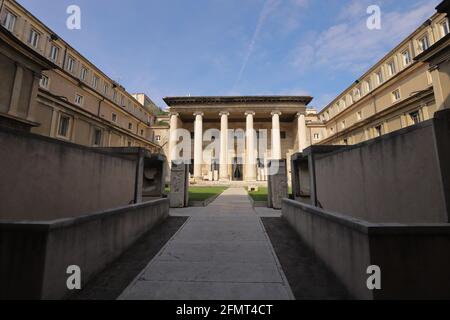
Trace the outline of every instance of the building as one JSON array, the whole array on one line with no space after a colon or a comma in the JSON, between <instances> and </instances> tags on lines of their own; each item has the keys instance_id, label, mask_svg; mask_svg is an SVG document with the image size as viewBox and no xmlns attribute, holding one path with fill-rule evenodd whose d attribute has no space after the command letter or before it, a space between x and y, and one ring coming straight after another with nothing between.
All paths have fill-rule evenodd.
<instances>
[{"instance_id":1,"label":"building","mask_svg":"<svg viewBox=\"0 0 450 320\"><path fill-rule=\"evenodd\" d=\"M191 174L196 181L220 181L224 182L237 181L251 182L262 181L267 181L268 171L268 161L272 159L281 160L289 159L292 154L309 146L320 129L314 128L307 130L306 123L315 120L317 116L315 110L307 109L307 105L311 102L312 97L295 96L248 96L244 97L169 97L164 99L170 110L169 158L173 160L178 157L175 146L180 139L176 129L184 129L192 139L191 151L188 156L191 164ZM208 145L220 138L220 147L209 149ZM247 134L255 130L256 134Z\"/></svg>"},{"instance_id":2,"label":"building","mask_svg":"<svg viewBox=\"0 0 450 320\"><path fill-rule=\"evenodd\" d=\"M442 13L436 13L351 85L339 95L318 114L319 120L323 124L319 141L314 144L356 144L409 126L432 118L438 107L436 101L436 93L433 89L433 80L427 63L414 59L441 39L449 34L449 19ZM316 122L311 126L316 127Z\"/></svg>"},{"instance_id":3,"label":"building","mask_svg":"<svg viewBox=\"0 0 450 320\"><path fill-rule=\"evenodd\" d=\"M146 98L143 105L119 84L111 79L88 60L35 17L22 6L13 0L4 0L0 8L0 22L3 27L1 32L15 37L53 67L40 74L35 74L40 80L37 89L37 102L31 113L26 117L36 123L31 132L70 142L87 146L102 147L119 147L123 146L144 147L154 152L160 152L160 146L152 141L153 133L151 127L153 116L152 109L145 106L149 104L150 99ZM30 81L28 75L22 81ZM1 77L6 76L3 72Z\"/></svg>"}]
</instances>

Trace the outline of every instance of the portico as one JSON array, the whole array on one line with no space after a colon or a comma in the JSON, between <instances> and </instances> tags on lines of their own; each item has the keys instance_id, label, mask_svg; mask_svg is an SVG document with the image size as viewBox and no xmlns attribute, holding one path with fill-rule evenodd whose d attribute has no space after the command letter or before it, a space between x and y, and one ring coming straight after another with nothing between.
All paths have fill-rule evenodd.
<instances>
[{"instance_id":1,"label":"portico","mask_svg":"<svg viewBox=\"0 0 450 320\"><path fill-rule=\"evenodd\" d=\"M169 148L172 161L175 146L182 141L176 129L184 129L191 138L191 177L197 181L219 181L223 182L238 181L252 182L261 181L266 181L268 173L267 162L272 159L281 160L289 159L291 154L301 151L308 146L312 140L306 127L308 115L313 116L314 110L306 109L312 98L301 96L262 96L258 97L170 97L163 99L170 108L170 135Z\"/></svg>"}]
</instances>

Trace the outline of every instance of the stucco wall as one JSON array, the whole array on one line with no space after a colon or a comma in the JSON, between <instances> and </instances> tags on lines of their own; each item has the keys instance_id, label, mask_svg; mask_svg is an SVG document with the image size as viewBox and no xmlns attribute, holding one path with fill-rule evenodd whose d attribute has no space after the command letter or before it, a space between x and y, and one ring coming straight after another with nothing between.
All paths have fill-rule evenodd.
<instances>
[{"instance_id":1,"label":"stucco wall","mask_svg":"<svg viewBox=\"0 0 450 320\"><path fill-rule=\"evenodd\" d=\"M320 205L324 209L343 213L373 222L421 223L448 222L433 129L432 121L428 121L418 125L354 146L329 154L316 157L316 170L317 198ZM440 138L448 139L448 135Z\"/></svg>"},{"instance_id":2,"label":"stucco wall","mask_svg":"<svg viewBox=\"0 0 450 320\"><path fill-rule=\"evenodd\" d=\"M291 200L284 199L282 212L283 216L296 231L302 239L331 270L345 286L354 299L450 299L450 228L450 224L427 224L421 225L375 224L352 218L348 216L323 210ZM370 291L367 286L367 268L373 265L379 266L381 270L381 290Z\"/></svg>"},{"instance_id":3,"label":"stucco wall","mask_svg":"<svg viewBox=\"0 0 450 320\"><path fill-rule=\"evenodd\" d=\"M0 144L1 148L0 167L1 182L0 187L0 219L14 219L45 220L79 216L97 211L128 205L134 198L135 192L136 162L128 159L96 151L92 149L54 140L36 135L5 130L0 130Z\"/></svg>"},{"instance_id":4,"label":"stucco wall","mask_svg":"<svg viewBox=\"0 0 450 320\"><path fill-rule=\"evenodd\" d=\"M72 293L67 289L66 282L69 276L66 272L69 266L75 265L81 268L81 274L82 288L94 276L115 259L144 234L162 221L168 216L169 204L167 199L160 199L136 205L128 206L82 217L42 222L32 222L22 221L14 222L0 221L0 288L0 299L58 299L66 297Z\"/></svg>"}]
</instances>

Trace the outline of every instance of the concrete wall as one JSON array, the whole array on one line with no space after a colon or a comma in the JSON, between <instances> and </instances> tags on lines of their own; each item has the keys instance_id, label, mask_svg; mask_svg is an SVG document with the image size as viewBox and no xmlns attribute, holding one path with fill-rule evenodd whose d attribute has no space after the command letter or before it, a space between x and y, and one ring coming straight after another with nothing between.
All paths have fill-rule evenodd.
<instances>
[{"instance_id":1,"label":"concrete wall","mask_svg":"<svg viewBox=\"0 0 450 320\"><path fill-rule=\"evenodd\" d=\"M433 121L428 121L418 125L398 131L380 138L324 155L315 156L316 188L318 205L324 209L342 213L373 222L422 223L428 223L449 222L441 177L441 171L436 143ZM437 139L446 141L449 137L448 132L444 132Z\"/></svg>"},{"instance_id":2,"label":"concrete wall","mask_svg":"<svg viewBox=\"0 0 450 320\"><path fill-rule=\"evenodd\" d=\"M351 295L357 299L450 299L450 294L450 224L412 225L384 224L374 224L359 220L343 215L329 212L291 200L285 199L283 203L283 216L317 255L331 270L346 287ZM366 286L368 277L367 268L372 265L378 265L381 269L381 290L371 291Z\"/></svg>"},{"instance_id":3,"label":"concrete wall","mask_svg":"<svg viewBox=\"0 0 450 320\"><path fill-rule=\"evenodd\" d=\"M0 299L58 299L66 297L72 293L67 289L66 282L69 275L65 273L69 265L78 265L81 269L82 288L90 278L91 278L116 258L145 233L168 216L169 204L167 199L160 199L137 205L133 205L88 216L45 222L10 222L0 221L0 288Z\"/></svg>"},{"instance_id":4,"label":"concrete wall","mask_svg":"<svg viewBox=\"0 0 450 320\"><path fill-rule=\"evenodd\" d=\"M129 205L135 197L136 162L126 158L96 151L91 148L87 148L31 134L6 130L0 130L0 144L1 148L0 167L1 182L0 187L0 219L13 219L46 220L79 216L97 211Z\"/></svg>"}]
</instances>

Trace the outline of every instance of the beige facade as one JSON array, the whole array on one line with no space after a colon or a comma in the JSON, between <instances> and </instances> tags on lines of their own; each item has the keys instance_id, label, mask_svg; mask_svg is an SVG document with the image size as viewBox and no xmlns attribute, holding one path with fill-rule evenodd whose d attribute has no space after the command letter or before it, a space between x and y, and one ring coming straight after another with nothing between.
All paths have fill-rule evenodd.
<instances>
[{"instance_id":1,"label":"beige facade","mask_svg":"<svg viewBox=\"0 0 450 320\"><path fill-rule=\"evenodd\" d=\"M267 162L272 159L289 159L292 154L309 146L311 142L310 130L307 130L306 122L315 117L315 111L306 108L312 97L266 97L173 97L164 99L170 108L170 127L168 156L172 161L176 155L173 151L181 139L175 133L177 129L185 129L191 137L191 175L197 181L266 181L268 174ZM218 138L221 146L213 150L207 149ZM255 130L257 134L249 134Z\"/></svg>"},{"instance_id":2,"label":"beige facade","mask_svg":"<svg viewBox=\"0 0 450 320\"><path fill-rule=\"evenodd\" d=\"M31 131L54 138L89 146L107 147L112 146L135 146L144 147L157 153L160 149L159 145L152 141L153 135L151 128L152 120L154 116L151 109L142 104L119 84L112 80L14 0L5 0L0 13L0 21L3 27L25 45L53 64L54 68L44 72L40 81L37 97L37 103L31 116L40 125Z\"/></svg>"},{"instance_id":3,"label":"beige facade","mask_svg":"<svg viewBox=\"0 0 450 320\"><path fill-rule=\"evenodd\" d=\"M337 97L318 114L319 120L323 125L320 140L314 144L354 144L371 139L432 118L438 107L436 100L436 93L432 86L435 81L432 77L427 63L415 60L416 57L448 34L448 18L443 14L435 14L390 52L380 61ZM311 124L315 129L317 124Z\"/></svg>"}]
</instances>

